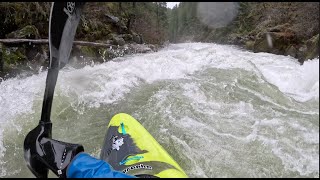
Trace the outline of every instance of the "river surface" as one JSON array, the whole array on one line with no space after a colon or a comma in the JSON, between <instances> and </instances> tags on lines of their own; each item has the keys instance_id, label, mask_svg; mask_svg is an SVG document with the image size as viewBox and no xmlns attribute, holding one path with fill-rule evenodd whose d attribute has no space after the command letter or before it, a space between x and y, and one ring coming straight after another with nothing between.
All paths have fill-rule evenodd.
<instances>
[{"instance_id":1,"label":"river surface","mask_svg":"<svg viewBox=\"0 0 320 180\"><path fill-rule=\"evenodd\" d=\"M319 59L305 62L301 67L297 60L289 56L283 56L265 53L254 53L229 46L206 43L186 43L184 44L172 44L157 52L146 54L138 54L117 58L103 64L89 65L81 69L65 67L59 73L52 110L53 138L60 140L84 145L85 151L98 158L108 122L116 114L122 112L130 114L142 124L181 166L189 177L319 177ZM0 177L34 177L27 167L23 157L23 143L25 135L36 126L40 118L47 71L25 78L11 78L0 83Z\"/></svg>"}]
</instances>

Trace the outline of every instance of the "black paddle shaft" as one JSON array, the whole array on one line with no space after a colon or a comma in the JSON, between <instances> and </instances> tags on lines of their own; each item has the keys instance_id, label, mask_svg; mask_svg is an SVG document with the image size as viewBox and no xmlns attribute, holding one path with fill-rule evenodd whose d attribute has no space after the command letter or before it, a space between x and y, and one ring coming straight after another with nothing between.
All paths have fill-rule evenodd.
<instances>
[{"instance_id":1,"label":"black paddle shaft","mask_svg":"<svg viewBox=\"0 0 320 180\"><path fill-rule=\"evenodd\" d=\"M50 59L50 63L49 67L46 81L46 85L43 103L41 118L40 122L47 123L51 122L50 118L51 114L51 110L54 92L55 87L58 75L59 69L63 68L67 64L70 54L74 38L79 21L82 8L83 8L84 2L57 2L53 3L50 16L49 27L49 39Z\"/></svg>"},{"instance_id":2,"label":"black paddle shaft","mask_svg":"<svg viewBox=\"0 0 320 180\"><path fill-rule=\"evenodd\" d=\"M50 59L50 63L47 76L41 118L38 125L28 133L24 141L24 157L28 167L35 176L43 178L48 176L48 169L52 171L58 176L62 178L66 178L66 170L68 165L74 156L80 152L84 151L83 145L67 143L51 139L52 129L52 124L50 118L52 104L54 92L59 70L67 64L71 51L76 30L80 20L80 16L84 3L85 2L57 2L52 4L49 25L49 39Z\"/></svg>"}]
</instances>

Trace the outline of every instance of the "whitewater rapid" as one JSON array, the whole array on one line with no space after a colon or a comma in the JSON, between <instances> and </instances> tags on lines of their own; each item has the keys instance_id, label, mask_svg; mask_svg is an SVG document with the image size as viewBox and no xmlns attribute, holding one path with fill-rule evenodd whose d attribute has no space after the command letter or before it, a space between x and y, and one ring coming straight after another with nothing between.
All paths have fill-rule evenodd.
<instances>
[{"instance_id":1,"label":"whitewater rapid","mask_svg":"<svg viewBox=\"0 0 320 180\"><path fill-rule=\"evenodd\" d=\"M70 142L83 144L86 151L98 157L107 123L114 114L121 112L130 114L142 123L177 161L190 177L319 177L319 58L307 61L302 66L293 57L262 53L254 53L230 46L207 43L186 43L182 44L172 44L158 52L120 57L106 63L87 66L81 69L66 67L59 72L52 111L53 131L53 138ZM39 122L47 71L37 74L26 78L13 78L1 82L0 87L0 177L34 177L27 168L23 158L23 138Z\"/></svg>"}]
</instances>

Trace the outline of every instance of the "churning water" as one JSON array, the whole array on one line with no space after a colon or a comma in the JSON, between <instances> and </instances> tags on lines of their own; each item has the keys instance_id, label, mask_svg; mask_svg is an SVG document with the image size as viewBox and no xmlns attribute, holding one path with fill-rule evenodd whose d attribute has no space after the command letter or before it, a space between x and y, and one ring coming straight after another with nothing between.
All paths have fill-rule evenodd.
<instances>
[{"instance_id":1,"label":"churning water","mask_svg":"<svg viewBox=\"0 0 320 180\"><path fill-rule=\"evenodd\" d=\"M122 112L128 113L138 120L176 160L190 177L319 177L319 59L308 61L301 67L293 57L261 53L254 53L223 45L200 43L187 43L185 44L173 44L158 52L121 57L105 63L80 69L65 68L60 71L57 83L52 110L53 138L64 141L83 144L86 152L98 157L109 120L116 114ZM22 79L16 78L5 80L0 85L0 177L34 177L28 169L23 158L23 143L25 135L36 126L40 118L47 71L35 75Z\"/></svg>"}]
</instances>

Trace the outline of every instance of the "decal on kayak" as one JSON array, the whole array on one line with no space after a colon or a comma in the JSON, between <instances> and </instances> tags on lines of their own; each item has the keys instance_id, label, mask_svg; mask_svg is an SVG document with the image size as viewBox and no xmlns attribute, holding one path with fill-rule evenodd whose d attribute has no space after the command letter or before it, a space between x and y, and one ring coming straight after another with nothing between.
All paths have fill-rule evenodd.
<instances>
[{"instance_id":1,"label":"decal on kayak","mask_svg":"<svg viewBox=\"0 0 320 180\"><path fill-rule=\"evenodd\" d=\"M113 136L112 139L112 150L117 149L115 150L119 151L121 145L122 146L124 143L123 138L122 137L118 138L118 136Z\"/></svg>"},{"instance_id":2,"label":"decal on kayak","mask_svg":"<svg viewBox=\"0 0 320 180\"><path fill-rule=\"evenodd\" d=\"M131 170L138 169L145 169L152 170L152 166L141 164L137 164L139 165L131 166L127 168L122 171L124 173L126 173Z\"/></svg>"}]
</instances>

